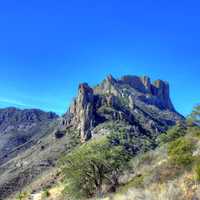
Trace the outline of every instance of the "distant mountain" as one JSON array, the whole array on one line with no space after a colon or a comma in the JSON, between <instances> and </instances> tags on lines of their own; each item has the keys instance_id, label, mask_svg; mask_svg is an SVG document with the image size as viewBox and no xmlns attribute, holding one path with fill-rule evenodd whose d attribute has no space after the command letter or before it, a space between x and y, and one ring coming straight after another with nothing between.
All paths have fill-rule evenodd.
<instances>
[{"instance_id":1,"label":"distant mountain","mask_svg":"<svg viewBox=\"0 0 200 200\"><path fill-rule=\"evenodd\" d=\"M10 195L22 190L22 188L26 186L46 171L56 168L56 163L62 153L67 153L71 151L72 147L98 136L112 134L113 131L117 132L122 129L126 131L126 140L125 142L126 148L130 153L135 154L144 149L144 145L149 143L148 148L155 148L155 141L157 136L178 122L184 120L184 117L176 111L171 101L168 82L158 80L152 83L149 77L141 77L128 75L118 79L109 76L100 84L93 88L86 83L80 84L78 90L78 95L72 103L68 111L61 118L53 113L47 113L36 109L30 110L21 110L14 108L4 109L0 110L0 199L10 198ZM50 183L47 179L42 185L33 186L33 190L38 190Z\"/></svg>"},{"instance_id":2,"label":"distant mountain","mask_svg":"<svg viewBox=\"0 0 200 200\"><path fill-rule=\"evenodd\" d=\"M0 158L0 164L4 162L9 159L10 154L17 148L26 143L29 144L28 147L30 146L32 140L35 139L35 140L41 137L45 132L51 122L58 118L58 117L55 113L51 112L45 112L38 109L29 109L21 110L13 107L9 107L11 108L0 109L0 153L1 151Z\"/></svg>"}]
</instances>

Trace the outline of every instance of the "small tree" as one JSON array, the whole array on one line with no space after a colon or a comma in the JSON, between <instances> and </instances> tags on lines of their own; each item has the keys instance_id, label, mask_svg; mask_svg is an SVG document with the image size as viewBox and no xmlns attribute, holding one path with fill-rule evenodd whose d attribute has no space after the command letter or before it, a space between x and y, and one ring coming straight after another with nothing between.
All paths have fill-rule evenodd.
<instances>
[{"instance_id":1,"label":"small tree","mask_svg":"<svg viewBox=\"0 0 200 200\"><path fill-rule=\"evenodd\" d=\"M76 149L71 153L66 156L63 160L63 170L66 182L66 193L75 198L76 199L80 199L80 197L90 197L95 195L102 196L102 185L105 184L110 185L110 188L115 189L118 184L119 175L121 174L122 170L128 166L127 161L129 160L129 156L125 153L122 147L116 146L111 146L106 138L102 138L104 139L90 141Z\"/></svg>"}]
</instances>

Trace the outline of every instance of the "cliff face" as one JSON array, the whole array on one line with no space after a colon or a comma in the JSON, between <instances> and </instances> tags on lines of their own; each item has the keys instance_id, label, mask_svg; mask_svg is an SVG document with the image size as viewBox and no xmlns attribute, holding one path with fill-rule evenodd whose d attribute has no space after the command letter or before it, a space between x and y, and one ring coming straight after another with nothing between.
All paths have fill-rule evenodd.
<instances>
[{"instance_id":1,"label":"cliff face","mask_svg":"<svg viewBox=\"0 0 200 200\"><path fill-rule=\"evenodd\" d=\"M166 130L169 126L173 125L178 121L184 118L176 112L170 98L169 84L163 80L158 80L152 83L151 82L149 77L125 76L119 79L116 79L109 75L101 84L93 88L92 88L86 83L80 84L77 97L74 101L65 115L63 122L66 128L73 126L78 130L82 141L90 139L93 135L94 128L100 124L110 121L122 121L130 126L139 128L145 130L151 134L156 135Z\"/></svg>"}]
</instances>

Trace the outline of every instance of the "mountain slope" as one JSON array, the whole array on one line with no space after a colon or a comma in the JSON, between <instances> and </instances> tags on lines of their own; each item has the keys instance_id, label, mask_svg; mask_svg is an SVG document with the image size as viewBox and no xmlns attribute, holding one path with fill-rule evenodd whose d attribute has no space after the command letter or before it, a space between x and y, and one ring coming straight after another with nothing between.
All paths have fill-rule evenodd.
<instances>
[{"instance_id":1,"label":"mountain slope","mask_svg":"<svg viewBox=\"0 0 200 200\"><path fill-rule=\"evenodd\" d=\"M22 110L15 108L6 108L4 109L0 109L0 150L1 154L0 159L0 164L1 164L10 159L12 154L15 150L21 146L26 143L27 147L31 146L31 141L36 140L43 135L51 122L58 118L58 117L55 113L49 112L49 113L36 109L28 109Z\"/></svg>"},{"instance_id":2,"label":"mountain slope","mask_svg":"<svg viewBox=\"0 0 200 200\"><path fill-rule=\"evenodd\" d=\"M123 172L119 179L119 184L115 192L108 191L109 185L103 185L104 193L101 198L96 197L88 199L93 200L101 199L104 200L175 200L198 200L200 197L200 162L199 158L200 152L200 127L183 124L174 127L164 134L169 139L167 143L163 142L155 149L142 154L140 154L132 158L129 163L129 168ZM56 184L31 194L27 187L25 192L29 192L23 200L27 200L31 196L39 200L47 199L56 200L72 199L66 196L66 192L63 197L63 191L66 183L61 182L60 179L56 179ZM86 143L90 144L96 140L91 140ZM48 197L44 195L48 193ZM83 200L87 198L79 198ZM48 179L48 176L44 177Z\"/></svg>"},{"instance_id":3,"label":"mountain slope","mask_svg":"<svg viewBox=\"0 0 200 200\"><path fill-rule=\"evenodd\" d=\"M48 115L39 119L36 115L28 114L24 116L29 122L24 122L24 117L20 118L23 126L19 126L12 123L5 123L2 130L12 130L16 135L21 134L22 129L29 130L25 133L22 132L22 141L16 142L11 149L6 149L4 144L1 148L4 152L4 156L0 161L0 199L10 198L10 196L20 191L26 186L33 183L39 177L43 176L44 173L50 170L58 169L56 164L62 153L68 154L79 142L83 143L92 138L97 138L103 135L110 135L114 132L117 133L122 129L126 136L123 144L128 152L135 155L148 149L152 149L156 147L155 141L158 135L166 130L171 126L184 119L175 109L170 99L169 93L169 84L160 80L153 82L152 84L149 77L125 76L119 79L108 76L102 83L93 88L86 83L80 84L77 96L68 110L65 115L59 118L52 116L53 120L49 119ZM30 191L41 189L50 182L47 180L44 184L33 186ZM42 125L35 136L32 132L35 123ZM2 134L2 138L8 136L7 141L10 141L10 133L8 134ZM23 139L28 134L29 141ZM15 122L19 118L14 117ZM115 140L119 144L121 141Z\"/></svg>"}]
</instances>

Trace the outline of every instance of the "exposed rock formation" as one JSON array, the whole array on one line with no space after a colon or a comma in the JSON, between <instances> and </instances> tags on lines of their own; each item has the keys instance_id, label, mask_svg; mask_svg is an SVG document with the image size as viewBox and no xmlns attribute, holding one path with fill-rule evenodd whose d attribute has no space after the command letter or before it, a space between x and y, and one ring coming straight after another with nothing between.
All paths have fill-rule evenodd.
<instances>
[{"instance_id":1,"label":"exposed rock formation","mask_svg":"<svg viewBox=\"0 0 200 200\"><path fill-rule=\"evenodd\" d=\"M182 121L183 117L175 111L174 107L171 102L169 94L169 85L167 82L160 80L151 83L150 78L146 76L142 77L132 76L124 76L120 79L116 79L109 75L102 83L94 88L92 88L86 83L80 84L77 97L70 107L64 118L64 123L66 127L74 126L78 130L82 141L84 141L92 137L92 131L97 125L110 120L115 120L123 121L133 126L140 126L153 134L158 134L163 131L164 131L170 126L176 123L177 119Z\"/></svg>"},{"instance_id":2,"label":"exposed rock formation","mask_svg":"<svg viewBox=\"0 0 200 200\"><path fill-rule=\"evenodd\" d=\"M90 138L91 136L91 135L90 131L93 126L94 117L93 113L94 107L93 109L94 104L94 100L93 89L89 87L87 83L82 83L84 84L80 84L78 92L78 96L73 102L69 112L73 115L72 121L69 123L76 124L77 124L77 128L80 130L80 134L83 141Z\"/></svg>"}]
</instances>

